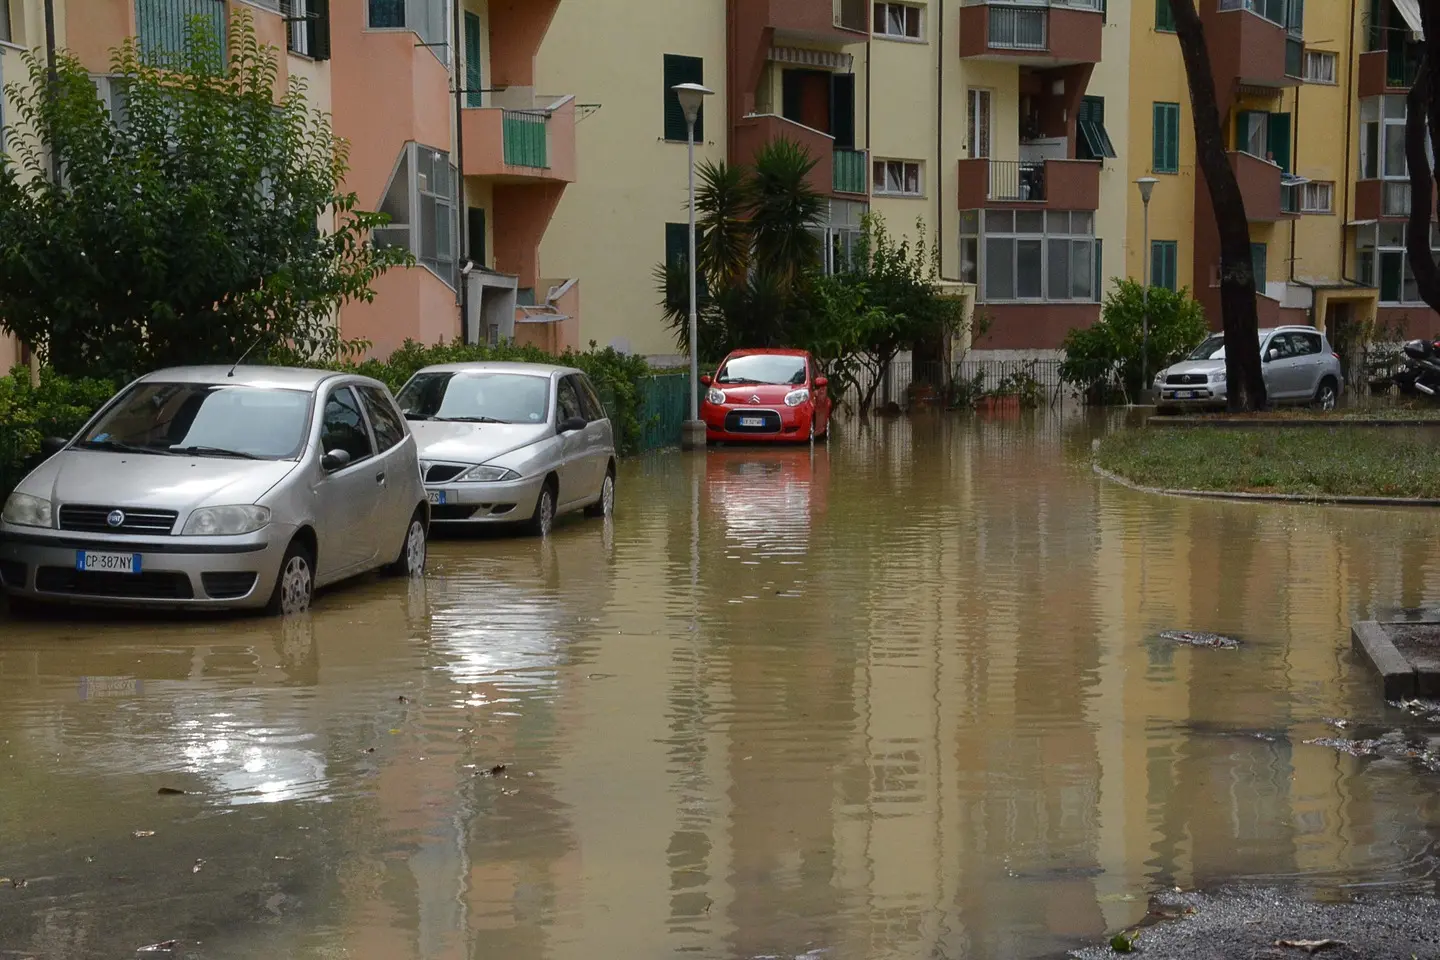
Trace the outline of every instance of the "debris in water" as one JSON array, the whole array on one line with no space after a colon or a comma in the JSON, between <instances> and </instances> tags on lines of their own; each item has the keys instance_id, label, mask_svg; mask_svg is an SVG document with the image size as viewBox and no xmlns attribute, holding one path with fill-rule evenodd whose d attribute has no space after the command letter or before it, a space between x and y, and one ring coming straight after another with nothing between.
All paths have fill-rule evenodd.
<instances>
[{"instance_id":1,"label":"debris in water","mask_svg":"<svg viewBox=\"0 0 1440 960\"><path fill-rule=\"evenodd\" d=\"M12 888L19 889L28 886L28 880L21 878L16 878L0 877L0 885L7 885Z\"/></svg>"},{"instance_id":2,"label":"debris in water","mask_svg":"<svg viewBox=\"0 0 1440 960\"><path fill-rule=\"evenodd\" d=\"M400 695L397 699L398 702L402 704L409 703L410 699L404 695Z\"/></svg>"},{"instance_id":3,"label":"debris in water","mask_svg":"<svg viewBox=\"0 0 1440 960\"><path fill-rule=\"evenodd\" d=\"M147 838L155 836L156 832L153 830L137 830L132 832L132 837L139 839Z\"/></svg>"},{"instance_id":4,"label":"debris in water","mask_svg":"<svg viewBox=\"0 0 1440 960\"><path fill-rule=\"evenodd\" d=\"M160 787L157 792L158 795L165 796L186 795L187 791L181 789L169 787Z\"/></svg>"},{"instance_id":5,"label":"debris in water","mask_svg":"<svg viewBox=\"0 0 1440 960\"><path fill-rule=\"evenodd\" d=\"M1113 951L1117 953L1130 953L1135 952L1136 946L1139 936L1138 931L1132 931L1128 933L1119 933L1113 936L1110 941L1110 946Z\"/></svg>"},{"instance_id":6,"label":"debris in water","mask_svg":"<svg viewBox=\"0 0 1440 960\"><path fill-rule=\"evenodd\" d=\"M1277 940L1274 945L1278 947L1303 950L1307 953L1312 954L1331 947L1343 945L1344 941L1332 939L1321 939L1319 940Z\"/></svg>"},{"instance_id":7,"label":"debris in water","mask_svg":"<svg viewBox=\"0 0 1440 960\"><path fill-rule=\"evenodd\" d=\"M371 754L376 753L376 748L372 746L368 747L364 750L364 753Z\"/></svg>"},{"instance_id":8,"label":"debris in water","mask_svg":"<svg viewBox=\"0 0 1440 960\"><path fill-rule=\"evenodd\" d=\"M1323 718L1323 722L1330 726L1340 729L1346 729L1350 724L1349 720L1337 718Z\"/></svg>"},{"instance_id":9,"label":"debris in water","mask_svg":"<svg viewBox=\"0 0 1440 960\"><path fill-rule=\"evenodd\" d=\"M170 953L175 951L178 947L178 940L173 939L144 946L137 948L136 953Z\"/></svg>"},{"instance_id":10,"label":"debris in water","mask_svg":"<svg viewBox=\"0 0 1440 960\"><path fill-rule=\"evenodd\" d=\"M493 765L487 772L490 777L498 777L506 772L507 767L506 764L501 763Z\"/></svg>"},{"instance_id":11,"label":"debris in water","mask_svg":"<svg viewBox=\"0 0 1440 960\"><path fill-rule=\"evenodd\" d=\"M1237 649L1240 645L1240 641L1234 638L1218 634L1200 631L1166 630L1157 635L1164 640L1196 647L1219 649Z\"/></svg>"},{"instance_id":12,"label":"debris in water","mask_svg":"<svg viewBox=\"0 0 1440 960\"><path fill-rule=\"evenodd\" d=\"M192 867L192 874L199 873L206 861L201 858L197 858Z\"/></svg>"}]
</instances>

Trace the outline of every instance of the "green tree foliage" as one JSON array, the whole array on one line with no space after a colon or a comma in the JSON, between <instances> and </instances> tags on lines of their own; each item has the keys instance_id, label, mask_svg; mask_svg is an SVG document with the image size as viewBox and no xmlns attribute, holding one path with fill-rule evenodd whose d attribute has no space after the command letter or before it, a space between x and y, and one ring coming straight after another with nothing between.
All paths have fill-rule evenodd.
<instances>
[{"instance_id":1,"label":"green tree foliage","mask_svg":"<svg viewBox=\"0 0 1440 960\"><path fill-rule=\"evenodd\" d=\"M52 96L42 58L27 56L29 80L7 86L21 120L0 160L0 324L36 348L58 373L121 379L168 364L233 361L249 347L256 358L327 360L345 352L332 317L341 303L373 299L372 283L386 268L409 261L408 252L372 247L368 232L388 218L359 210L355 194L341 192L347 151L331 132L327 116L310 107L303 80L294 77L276 102L277 52L258 42L248 15L232 22L232 46L223 52L197 21L191 25L183 54L159 66L147 61L133 38L113 52L112 83L123 105L111 116L80 60L62 53ZM58 156L62 182L50 182L47 157L52 148Z\"/></svg>"},{"instance_id":2,"label":"green tree foliage","mask_svg":"<svg viewBox=\"0 0 1440 960\"><path fill-rule=\"evenodd\" d=\"M1062 344L1066 357L1060 368L1061 378L1082 390L1091 402L1133 401L1147 385L1142 382L1143 323L1146 311L1144 286L1130 279L1116 279L1104 302L1100 321L1091 327L1071 329ZM1151 286L1148 301L1148 354L1144 367L1151 376L1181 358L1200 343L1208 331L1203 309L1183 287L1179 292Z\"/></svg>"}]
</instances>

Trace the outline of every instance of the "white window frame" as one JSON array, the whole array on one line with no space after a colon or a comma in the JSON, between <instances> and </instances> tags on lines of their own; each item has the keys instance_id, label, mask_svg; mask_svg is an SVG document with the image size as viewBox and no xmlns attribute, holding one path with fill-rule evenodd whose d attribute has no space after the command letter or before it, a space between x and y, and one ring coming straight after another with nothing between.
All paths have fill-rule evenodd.
<instances>
[{"instance_id":1,"label":"white window frame","mask_svg":"<svg viewBox=\"0 0 1440 960\"><path fill-rule=\"evenodd\" d=\"M380 32L391 32L406 31L414 33L432 54L444 64L450 65L450 50L454 46L455 38L450 37L451 22L448 13L450 9L450 0L405 0L405 27L372 27L369 20L369 0L334 0L335 4L353 2L364 4L365 29ZM439 30L438 35L430 35L428 27L434 27L438 23L425 24L427 18L438 22Z\"/></svg>"},{"instance_id":2,"label":"white window frame","mask_svg":"<svg viewBox=\"0 0 1440 960\"><path fill-rule=\"evenodd\" d=\"M1103 290L1096 289L1098 273L1096 262L1100 249L1095 232L1097 214L1093 211L1043 211L1043 227L1039 233L1028 230L1017 232L1016 217L1021 214L1032 215L1041 211L984 209L962 212L959 238L962 264L966 258L967 245L971 251L980 303L1095 303L1101 301ZM1012 294L1018 294L1020 284L1019 257L1019 241L1038 242L1040 250L1039 278L1040 296L998 298L989 296L987 277L989 249L991 239L1010 240ZM1067 296L1054 296L1050 290L1052 250L1063 243L1068 259L1066 268ZM1074 297L1078 245L1090 249L1084 275L1090 288L1088 297ZM986 228L987 214L1010 214L1011 230ZM1088 215L1088 232L1072 232L1074 214Z\"/></svg>"},{"instance_id":3,"label":"white window frame","mask_svg":"<svg viewBox=\"0 0 1440 960\"><path fill-rule=\"evenodd\" d=\"M923 161L886 158L875 158L872 164L872 195L887 197L922 198L925 196L925 182ZM900 189L890 189L886 186L890 181L890 173L897 167L900 171L899 175ZM914 169L916 186L914 190L907 189L910 168Z\"/></svg>"},{"instance_id":4,"label":"white window frame","mask_svg":"<svg viewBox=\"0 0 1440 960\"><path fill-rule=\"evenodd\" d=\"M926 8L919 4L876 0L872 5L872 34L877 37L904 42L922 43L926 41ZM897 8L902 11L906 22L900 33L890 31L890 13ZM912 35L908 32L910 17L913 12L916 33Z\"/></svg>"},{"instance_id":5,"label":"white window frame","mask_svg":"<svg viewBox=\"0 0 1440 960\"><path fill-rule=\"evenodd\" d=\"M1359 179L1409 180L1408 162L1402 154L1400 171L1387 170L1386 159L1387 128L1398 127L1402 135L1406 121L1406 94L1388 94L1380 96L1364 98L1360 101L1360 121L1361 134L1359 148L1360 160ZM1376 127L1376 138L1375 177L1367 177L1366 172L1370 158L1367 130L1370 126ZM1399 116L1387 116L1387 107L1398 102L1400 109Z\"/></svg>"},{"instance_id":6,"label":"white window frame","mask_svg":"<svg viewBox=\"0 0 1440 960\"><path fill-rule=\"evenodd\" d=\"M289 52L300 56L311 57L308 0L290 0L287 45ZM366 14L368 18L368 3Z\"/></svg>"},{"instance_id":7,"label":"white window frame","mask_svg":"<svg viewBox=\"0 0 1440 960\"><path fill-rule=\"evenodd\" d=\"M1305 82L1319 84L1334 85L1338 84L1338 55L1330 51L1305 49L1304 54L1303 78ZM1318 65L1329 65L1322 68Z\"/></svg>"},{"instance_id":8,"label":"white window frame","mask_svg":"<svg viewBox=\"0 0 1440 960\"><path fill-rule=\"evenodd\" d=\"M404 246L414 254L418 264L429 270L454 289L458 282L459 218L457 214L460 177L450 160L448 152L409 141L396 162L379 205L381 209L396 186L396 179L403 163L409 180L405 185L407 204L407 223L391 222L376 231L384 236L373 238L376 244ZM421 198L434 202L438 212L442 209L448 211L448 237L436 239L437 256L430 259L422 258L426 237ZM442 159L447 171L452 194L445 195L421 186L418 166L423 152L435 155ZM448 249L448 257L438 256L439 251ZM404 243L398 242L403 230Z\"/></svg>"},{"instance_id":9,"label":"white window frame","mask_svg":"<svg viewBox=\"0 0 1440 960\"><path fill-rule=\"evenodd\" d=\"M1322 214L1332 214L1334 210L1334 183L1330 181L1311 181L1298 185L1301 192L1300 201L1300 209L1301 213Z\"/></svg>"},{"instance_id":10,"label":"white window frame","mask_svg":"<svg viewBox=\"0 0 1440 960\"><path fill-rule=\"evenodd\" d=\"M1356 274L1362 283L1366 282L1364 258L1369 257L1369 282L1376 289L1378 303L1383 306L1425 306L1424 302L1417 291L1414 299L1405 299L1406 288L1416 282L1411 269L1405 239L1406 224L1400 223L1373 223L1358 227L1356 237ZM1381 294L1381 260L1386 254L1400 258L1402 268L1399 300L1383 300L1378 298ZM1431 253L1440 254L1440 224L1431 223ZM1389 236L1381 236L1382 231Z\"/></svg>"},{"instance_id":11,"label":"white window frame","mask_svg":"<svg viewBox=\"0 0 1440 960\"><path fill-rule=\"evenodd\" d=\"M990 88L972 88L967 89L967 132L969 156L973 159L987 159L991 156L993 137L993 96Z\"/></svg>"}]
</instances>

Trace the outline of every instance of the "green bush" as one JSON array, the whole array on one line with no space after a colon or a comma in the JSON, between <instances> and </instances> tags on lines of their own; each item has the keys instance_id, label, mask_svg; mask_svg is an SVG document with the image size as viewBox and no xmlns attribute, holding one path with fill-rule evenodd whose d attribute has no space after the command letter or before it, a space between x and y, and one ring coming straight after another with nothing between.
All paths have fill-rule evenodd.
<instances>
[{"instance_id":1,"label":"green bush","mask_svg":"<svg viewBox=\"0 0 1440 960\"><path fill-rule=\"evenodd\" d=\"M1116 279L1104 302L1100 321L1091 327L1072 329L1062 343L1066 358L1059 369L1062 379L1080 389L1090 402L1134 401L1147 385L1141 380L1176 362L1201 342L1208 331L1202 307L1183 289L1176 291L1151 286L1148 297L1148 351L1142 366L1143 322L1146 312L1144 287L1131 279Z\"/></svg>"},{"instance_id":2,"label":"green bush","mask_svg":"<svg viewBox=\"0 0 1440 960\"><path fill-rule=\"evenodd\" d=\"M33 464L45 436L71 437L115 391L115 386L108 381L87 378L75 379L64 377L48 369L42 370L39 387L32 386L30 371L25 367L17 367L7 376L0 377L0 496L6 495Z\"/></svg>"}]
</instances>

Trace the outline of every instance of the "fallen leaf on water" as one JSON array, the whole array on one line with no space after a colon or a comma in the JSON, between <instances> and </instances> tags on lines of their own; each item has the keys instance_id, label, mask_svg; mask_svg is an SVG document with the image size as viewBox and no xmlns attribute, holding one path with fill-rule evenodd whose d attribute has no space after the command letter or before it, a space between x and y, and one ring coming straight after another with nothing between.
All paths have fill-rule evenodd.
<instances>
[{"instance_id":1,"label":"fallen leaf on water","mask_svg":"<svg viewBox=\"0 0 1440 960\"><path fill-rule=\"evenodd\" d=\"M186 791L177 788L167 787L160 787L157 792L158 795L164 796L185 795Z\"/></svg>"},{"instance_id":2,"label":"fallen leaf on water","mask_svg":"<svg viewBox=\"0 0 1440 960\"><path fill-rule=\"evenodd\" d=\"M1312 954L1331 947L1342 945L1344 941L1332 939L1321 939L1319 940L1277 940L1274 945L1278 947L1303 950L1307 953Z\"/></svg>"},{"instance_id":3,"label":"fallen leaf on water","mask_svg":"<svg viewBox=\"0 0 1440 960\"><path fill-rule=\"evenodd\" d=\"M144 946L137 948L136 953L149 953L174 952L178 946L178 941L173 939Z\"/></svg>"},{"instance_id":4,"label":"fallen leaf on water","mask_svg":"<svg viewBox=\"0 0 1440 960\"><path fill-rule=\"evenodd\" d=\"M490 768L489 773L492 776L498 776L504 773L507 769L506 765L502 763L503 764L496 764Z\"/></svg>"},{"instance_id":5,"label":"fallen leaf on water","mask_svg":"<svg viewBox=\"0 0 1440 960\"><path fill-rule=\"evenodd\" d=\"M139 839L151 837L155 836L155 830L137 830L132 832L132 837Z\"/></svg>"},{"instance_id":6,"label":"fallen leaf on water","mask_svg":"<svg viewBox=\"0 0 1440 960\"><path fill-rule=\"evenodd\" d=\"M201 868L205 863L204 859L197 858L192 867L192 874L200 872Z\"/></svg>"}]
</instances>

